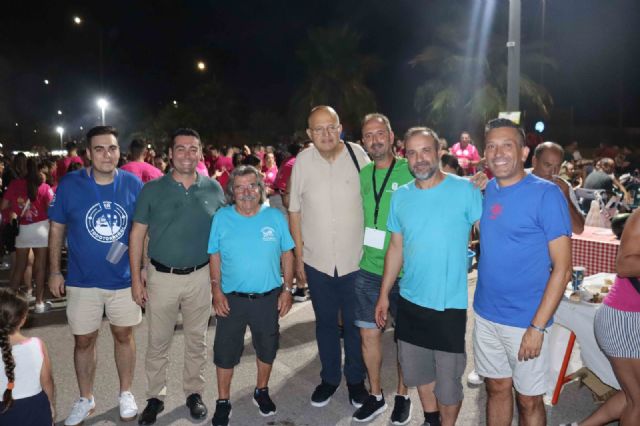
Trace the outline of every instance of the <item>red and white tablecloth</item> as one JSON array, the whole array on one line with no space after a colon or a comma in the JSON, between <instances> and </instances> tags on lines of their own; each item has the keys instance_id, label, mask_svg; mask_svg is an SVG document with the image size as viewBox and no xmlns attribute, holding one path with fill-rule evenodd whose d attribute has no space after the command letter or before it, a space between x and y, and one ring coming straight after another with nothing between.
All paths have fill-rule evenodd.
<instances>
[{"instance_id":1,"label":"red and white tablecloth","mask_svg":"<svg viewBox=\"0 0 640 426\"><path fill-rule=\"evenodd\" d=\"M616 258L620 243L610 229L585 226L583 234L573 234L572 239L572 260L573 266L584 266L586 269L585 276L592 275L603 272L615 273Z\"/></svg>"}]
</instances>

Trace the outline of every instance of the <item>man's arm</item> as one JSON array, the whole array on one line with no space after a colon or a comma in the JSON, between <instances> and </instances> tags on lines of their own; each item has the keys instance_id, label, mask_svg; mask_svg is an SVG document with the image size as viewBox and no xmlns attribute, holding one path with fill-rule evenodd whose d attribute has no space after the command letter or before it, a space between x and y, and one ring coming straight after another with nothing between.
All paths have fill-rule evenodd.
<instances>
[{"instance_id":1,"label":"man's arm","mask_svg":"<svg viewBox=\"0 0 640 426\"><path fill-rule=\"evenodd\" d=\"M542 300L531 322L531 326L528 328L523 336L518 355L520 361L533 359L539 356L542 345L544 333L535 328L544 329L556 310L564 293L567 284L571 278L571 239L566 236L561 236L549 242L548 244L552 265L552 270L544 292Z\"/></svg>"},{"instance_id":2,"label":"man's arm","mask_svg":"<svg viewBox=\"0 0 640 426\"><path fill-rule=\"evenodd\" d=\"M281 258L281 262L283 270L284 285L285 291L282 291L278 300L278 310L281 317L285 316L291 308L293 296L291 292L286 290L292 288L293 284L293 254L291 250L282 253Z\"/></svg>"},{"instance_id":3,"label":"man's arm","mask_svg":"<svg viewBox=\"0 0 640 426\"><path fill-rule=\"evenodd\" d=\"M295 244L294 252L295 256L295 275L298 283L303 284L307 282L304 269L303 248L304 245L302 237L301 224L301 212L293 212L289 211L289 226L290 232Z\"/></svg>"},{"instance_id":4,"label":"man's arm","mask_svg":"<svg viewBox=\"0 0 640 426\"><path fill-rule=\"evenodd\" d=\"M51 220L50 225L48 246L49 246L49 266L50 273L48 281L49 288L53 296L57 298L62 296L65 292L65 285L64 278L61 272L61 255L66 227L66 225Z\"/></svg>"},{"instance_id":5,"label":"man's arm","mask_svg":"<svg viewBox=\"0 0 640 426\"><path fill-rule=\"evenodd\" d=\"M617 273L622 277L640 277L640 209L636 209L636 211L628 218L621 238L621 242L617 257L616 268Z\"/></svg>"},{"instance_id":6,"label":"man's arm","mask_svg":"<svg viewBox=\"0 0 640 426\"><path fill-rule=\"evenodd\" d=\"M581 234L584 230L585 218L572 201L570 194L570 185L561 178L554 178L553 180L556 184L561 190L568 204L569 211L572 228L572 232L575 234Z\"/></svg>"},{"instance_id":7,"label":"man's arm","mask_svg":"<svg viewBox=\"0 0 640 426\"><path fill-rule=\"evenodd\" d=\"M214 254L210 254L210 260L209 264L211 289L215 314L222 317L226 317L230 311L228 300L222 291L221 282L221 262L220 253L218 252Z\"/></svg>"},{"instance_id":8,"label":"man's arm","mask_svg":"<svg viewBox=\"0 0 640 426\"><path fill-rule=\"evenodd\" d=\"M623 195L623 201L628 204L631 204L633 201L631 195L626 189L619 181L616 177L613 177L613 184Z\"/></svg>"},{"instance_id":9,"label":"man's arm","mask_svg":"<svg viewBox=\"0 0 640 426\"><path fill-rule=\"evenodd\" d=\"M133 299L139 306L143 307L148 299L148 294L146 288L146 277L142 276L143 253L145 244L145 239L148 229L148 225L133 221L129 239L129 255L132 283L131 290Z\"/></svg>"},{"instance_id":10,"label":"man's arm","mask_svg":"<svg viewBox=\"0 0 640 426\"><path fill-rule=\"evenodd\" d=\"M392 233L386 256L385 254L384 269L380 293L375 309L375 317L378 327L383 328L386 323L389 306L389 300L388 296L390 291L393 286L402 267L403 261L403 238L401 233Z\"/></svg>"}]
</instances>

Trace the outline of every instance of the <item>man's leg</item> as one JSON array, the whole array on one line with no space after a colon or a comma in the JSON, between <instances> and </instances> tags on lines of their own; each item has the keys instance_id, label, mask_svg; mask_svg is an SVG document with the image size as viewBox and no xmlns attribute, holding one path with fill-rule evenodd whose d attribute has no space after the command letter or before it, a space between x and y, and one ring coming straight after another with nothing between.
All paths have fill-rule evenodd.
<instances>
[{"instance_id":1,"label":"man's leg","mask_svg":"<svg viewBox=\"0 0 640 426\"><path fill-rule=\"evenodd\" d=\"M397 389L396 391L398 395L402 395L404 396L408 395L408 387L405 385L403 377L402 370L399 360L397 362Z\"/></svg>"},{"instance_id":2,"label":"man's leg","mask_svg":"<svg viewBox=\"0 0 640 426\"><path fill-rule=\"evenodd\" d=\"M434 394L435 381L430 383L422 385L417 386L417 388L423 410L425 413L429 413L438 411L438 406L436 398Z\"/></svg>"},{"instance_id":3,"label":"man's leg","mask_svg":"<svg viewBox=\"0 0 640 426\"><path fill-rule=\"evenodd\" d=\"M486 411L487 425L494 426L510 426L512 421L513 413L513 399L512 388L513 384L511 378L505 378L497 379L485 378L485 382L487 394L487 404Z\"/></svg>"},{"instance_id":4,"label":"man's leg","mask_svg":"<svg viewBox=\"0 0 640 426\"><path fill-rule=\"evenodd\" d=\"M542 426L546 425L546 413L543 401L543 395L531 396L522 395L516 392L516 400L519 412L519 426Z\"/></svg>"},{"instance_id":5,"label":"man's leg","mask_svg":"<svg viewBox=\"0 0 640 426\"><path fill-rule=\"evenodd\" d=\"M380 395L382 391L380 379L380 374L382 363L382 358L381 331L378 329L360 328L362 343L362 354L367 370L370 386L370 392L375 395Z\"/></svg>"},{"instance_id":6,"label":"man's leg","mask_svg":"<svg viewBox=\"0 0 640 426\"><path fill-rule=\"evenodd\" d=\"M130 391L132 383L136 360L136 347L133 332L133 327L123 327L111 325L111 330L114 340L114 356L120 382L120 392Z\"/></svg>"},{"instance_id":7,"label":"man's leg","mask_svg":"<svg viewBox=\"0 0 640 426\"><path fill-rule=\"evenodd\" d=\"M74 364L81 397L89 399L93 398L93 387L95 376L97 359L96 344L98 333L98 329L95 332L84 335L74 335L75 342L74 351Z\"/></svg>"},{"instance_id":8,"label":"man's leg","mask_svg":"<svg viewBox=\"0 0 640 426\"><path fill-rule=\"evenodd\" d=\"M256 358L257 372L257 381L256 388L261 389L267 387L272 369L272 365L261 361L260 359Z\"/></svg>"},{"instance_id":9,"label":"man's leg","mask_svg":"<svg viewBox=\"0 0 640 426\"><path fill-rule=\"evenodd\" d=\"M218 391L218 399L226 400L230 399L230 387L234 371L233 367L228 369L219 367L216 366L217 385Z\"/></svg>"},{"instance_id":10,"label":"man's leg","mask_svg":"<svg viewBox=\"0 0 640 426\"><path fill-rule=\"evenodd\" d=\"M185 286L180 303L183 320L184 350L183 388L186 396L196 393L202 395L205 388L205 372L207 357L206 339L209 320L211 316L212 300L208 268L202 268L189 275L189 279Z\"/></svg>"},{"instance_id":11,"label":"man's leg","mask_svg":"<svg viewBox=\"0 0 640 426\"><path fill-rule=\"evenodd\" d=\"M463 353L455 353L440 351L434 351L435 355L436 371L436 383L434 391L438 404L441 420L441 425L446 426L455 426L464 396L463 392L462 379L466 364L466 355Z\"/></svg>"},{"instance_id":12,"label":"man's leg","mask_svg":"<svg viewBox=\"0 0 640 426\"><path fill-rule=\"evenodd\" d=\"M316 320L316 337L321 365L321 379L329 384L337 386L341 380L341 349L338 325L339 300L335 287L331 285L333 278L305 264L305 270Z\"/></svg>"},{"instance_id":13,"label":"man's leg","mask_svg":"<svg viewBox=\"0 0 640 426\"><path fill-rule=\"evenodd\" d=\"M348 384L357 384L364 381L366 374L366 368L363 360L361 334L359 328L355 325L356 315L356 306L355 281L358 274L357 271L338 278L334 278L334 282L333 291L339 294L339 301L343 320L345 361L344 366L344 374Z\"/></svg>"}]
</instances>

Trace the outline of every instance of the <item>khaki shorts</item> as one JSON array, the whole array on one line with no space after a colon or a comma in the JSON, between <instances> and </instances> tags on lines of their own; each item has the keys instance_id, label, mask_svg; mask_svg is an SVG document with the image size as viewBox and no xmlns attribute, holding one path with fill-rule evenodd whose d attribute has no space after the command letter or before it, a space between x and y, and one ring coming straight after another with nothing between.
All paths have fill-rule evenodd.
<instances>
[{"instance_id":1,"label":"khaki shorts","mask_svg":"<svg viewBox=\"0 0 640 426\"><path fill-rule=\"evenodd\" d=\"M127 327L139 324L142 318L141 309L133 300L130 288L115 290L108 290L93 287L89 288L66 286L67 306L66 311L68 322L73 335L87 335L99 329L105 312L111 324L115 326Z\"/></svg>"}]
</instances>

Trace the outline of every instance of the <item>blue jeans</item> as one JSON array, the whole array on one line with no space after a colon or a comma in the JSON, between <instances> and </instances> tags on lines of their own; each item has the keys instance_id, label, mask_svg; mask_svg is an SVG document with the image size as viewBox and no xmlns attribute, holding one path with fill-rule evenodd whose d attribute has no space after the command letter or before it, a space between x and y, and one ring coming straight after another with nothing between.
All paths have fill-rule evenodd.
<instances>
[{"instance_id":1,"label":"blue jeans","mask_svg":"<svg viewBox=\"0 0 640 426\"><path fill-rule=\"evenodd\" d=\"M345 359L344 368L344 374L348 384L355 384L364 381L366 372L362 356L360 330L354 325L356 307L355 288L355 281L358 271L340 277L327 275L306 264L305 268L312 304L316 318L316 336L321 364L321 380L333 385L340 385L342 373L342 358L338 320L338 312L342 312Z\"/></svg>"}]
</instances>

